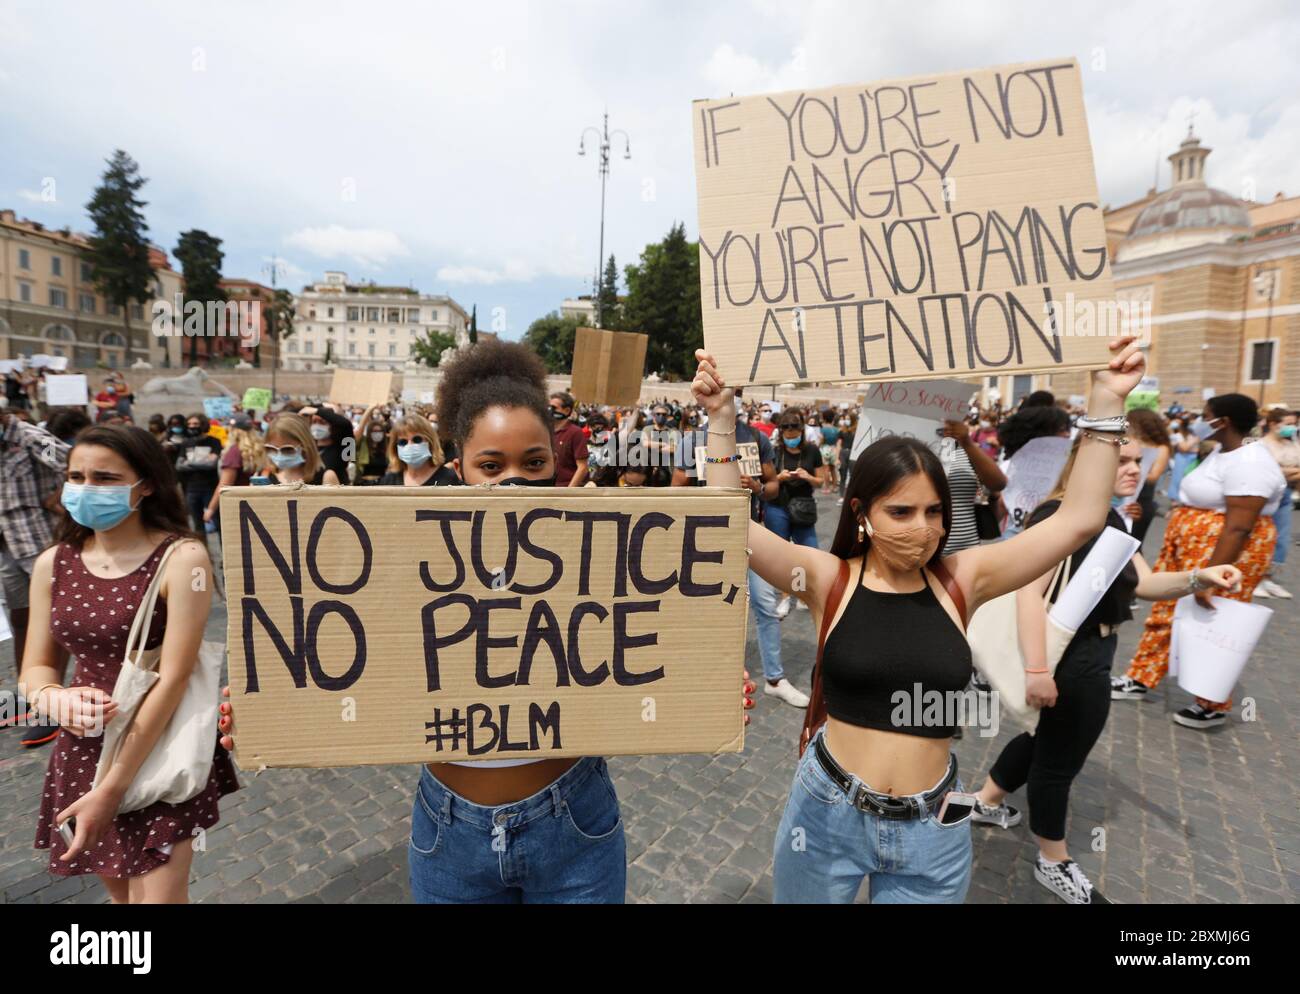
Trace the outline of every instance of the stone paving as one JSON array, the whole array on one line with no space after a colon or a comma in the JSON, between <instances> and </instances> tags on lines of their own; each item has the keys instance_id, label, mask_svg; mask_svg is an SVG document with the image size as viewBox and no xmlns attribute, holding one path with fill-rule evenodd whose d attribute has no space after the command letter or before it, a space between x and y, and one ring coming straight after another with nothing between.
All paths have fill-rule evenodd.
<instances>
[{"instance_id":1,"label":"stone paving","mask_svg":"<svg viewBox=\"0 0 1300 994\"><path fill-rule=\"evenodd\" d=\"M1300 601L1264 601L1277 612L1237 691L1238 709L1226 728L1207 734L1174 726L1169 717L1191 698L1169 681L1143 703L1115 702L1106 730L1073 788L1068 839L1072 854L1108 897L1119 903L1294 902L1300 895L1300 822L1294 762L1296 720L1290 709L1300 687ZM332 770L278 770L241 778L245 788L222 802L222 819L195 857L190 894L198 902L409 902L406 852L416 768L370 767ZM620 757L609 761L625 815L629 902L770 902L773 839L792 779L801 712L759 692L744 752L733 755ZM0 730L0 903L100 902L107 899L97 879L51 877L31 844L47 748L23 751L14 730ZM976 825L971 903L1054 903L1032 877L1035 848L1026 823L1009 831ZM795 685L807 688L815 640L808 611L793 610L782 626L784 665ZM1005 727L996 737L980 738L972 729L955 745L965 780L977 784L1013 730ZM1115 669L1126 666L1141 631L1140 619L1123 627ZM833 499L823 498L818 530L825 548L837 511ZM0 643L0 675L12 690L11 642ZM1300 595L1295 549L1279 580ZM1149 561L1158 551L1165 519L1159 518L1146 542ZM208 637L224 638L225 610L216 609ZM751 674L762 674L752 631L747 649ZM1240 704L1253 699L1256 721L1242 721ZM1024 809L1023 790L1011 802Z\"/></svg>"}]
</instances>

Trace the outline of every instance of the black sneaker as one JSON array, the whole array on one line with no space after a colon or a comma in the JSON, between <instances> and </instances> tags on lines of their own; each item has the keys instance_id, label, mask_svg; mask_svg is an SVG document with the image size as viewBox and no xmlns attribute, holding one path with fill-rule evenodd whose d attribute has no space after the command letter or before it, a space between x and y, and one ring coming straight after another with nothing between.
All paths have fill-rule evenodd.
<instances>
[{"instance_id":1,"label":"black sneaker","mask_svg":"<svg viewBox=\"0 0 1300 994\"><path fill-rule=\"evenodd\" d=\"M1111 677L1111 700L1142 700L1146 698L1149 692L1149 688L1129 677Z\"/></svg>"},{"instance_id":2,"label":"black sneaker","mask_svg":"<svg viewBox=\"0 0 1300 994\"><path fill-rule=\"evenodd\" d=\"M60 729L57 724L46 724L42 723L31 725L25 728L20 743L27 748L35 748L52 742L58 735Z\"/></svg>"},{"instance_id":3,"label":"black sneaker","mask_svg":"<svg viewBox=\"0 0 1300 994\"><path fill-rule=\"evenodd\" d=\"M1012 828L1021 822L1022 816L1018 809L1005 803L994 806L987 805L977 799L971 815L971 821L981 823L995 825L1004 829Z\"/></svg>"},{"instance_id":4,"label":"black sneaker","mask_svg":"<svg viewBox=\"0 0 1300 994\"><path fill-rule=\"evenodd\" d=\"M1209 710L1198 704L1181 710L1172 717L1175 722L1185 727L1206 730L1226 724L1227 712Z\"/></svg>"},{"instance_id":5,"label":"black sneaker","mask_svg":"<svg viewBox=\"0 0 1300 994\"><path fill-rule=\"evenodd\" d=\"M1091 883L1078 865L1072 860L1067 860L1057 863L1048 862L1040 853L1036 860L1034 872L1035 877L1040 883L1066 903L1077 905L1100 904L1110 904Z\"/></svg>"}]
</instances>

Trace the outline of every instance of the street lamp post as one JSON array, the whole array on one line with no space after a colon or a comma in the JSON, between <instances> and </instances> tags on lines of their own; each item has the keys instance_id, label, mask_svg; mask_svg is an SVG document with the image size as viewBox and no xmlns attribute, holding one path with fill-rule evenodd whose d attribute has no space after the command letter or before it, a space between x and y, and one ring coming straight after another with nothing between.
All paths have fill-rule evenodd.
<instances>
[{"instance_id":1,"label":"street lamp post","mask_svg":"<svg viewBox=\"0 0 1300 994\"><path fill-rule=\"evenodd\" d=\"M271 357L271 403L275 403L276 391L276 378L280 346L280 338L279 317L277 293L277 281L280 275L284 273L284 267L274 254L271 261L263 267L263 272L269 276L272 290L271 321L274 348Z\"/></svg>"},{"instance_id":2,"label":"street lamp post","mask_svg":"<svg viewBox=\"0 0 1300 994\"><path fill-rule=\"evenodd\" d=\"M1266 320L1264 339L1270 351L1270 368L1274 359L1272 352L1273 346L1269 341L1271 334L1272 303L1275 287L1274 281L1276 277L1274 271L1262 272L1257 272L1253 284L1257 294L1266 294L1267 303ZM1263 377L1258 380L1259 386L1259 406L1263 408L1267 377Z\"/></svg>"},{"instance_id":3,"label":"street lamp post","mask_svg":"<svg viewBox=\"0 0 1300 994\"><path fill-rule=\"evenodd\" d=\"M618 129L611 133L608 127L608 112L603 113L603 124L600 130L593 126L586 128L580 138L579 155L585 156L585 139L588 132L594 132L599 142L599 172L601 179L601 205L599 251L595 285L595 323L597 328L603 328L600 295L602 274L605 263L603 249L605 215L606 183L610 167L610 159L611 137L623 136L625 144L624 159L630 159L630 139L626 132Z\"/></svg>"}]
</instances>

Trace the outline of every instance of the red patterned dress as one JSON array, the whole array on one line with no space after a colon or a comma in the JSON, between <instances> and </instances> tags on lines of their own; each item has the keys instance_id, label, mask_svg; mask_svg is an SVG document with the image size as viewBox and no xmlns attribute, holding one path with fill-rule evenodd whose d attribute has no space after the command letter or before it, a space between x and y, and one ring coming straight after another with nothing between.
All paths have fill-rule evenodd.
<instances>
[{"instance_id":1,"label":"red patterned dress","mask_svg":"<svg viewBox=\"0 0 1300 994\"><path fill-rule=\"evenodd\" d=\"M102 746L102 737L78 737L63 729L54 743L44 783L35 846L50 851L49 872L63 876L91 873L117 879L140 876L168 862L173 845L218 822L218 798L239 789L231 757L215 742L212 772L205 788L191 800L176 805L160 803L116 817L97 845L69 863L58 861L67 848L55 824L56 815L90 790ZM51 634L77 660L71 686L95 687L111 695L121 666L129 629L164 551L177 537L165 538L144 564L126 576L109 580L95 576L85 566L79 549L65 543L57 548L52 581ZM152 649L162 642L166 621L166 603L159 597L145 646Z\"/></svg>"}]
</instances>

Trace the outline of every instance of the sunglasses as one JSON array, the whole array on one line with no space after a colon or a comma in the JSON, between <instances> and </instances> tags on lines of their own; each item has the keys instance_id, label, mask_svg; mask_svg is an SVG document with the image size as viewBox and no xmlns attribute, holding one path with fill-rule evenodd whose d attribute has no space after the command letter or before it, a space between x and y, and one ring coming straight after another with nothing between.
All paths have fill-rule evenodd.
<instances>
[{"instance_id":1,"label":"sunglasses","mask_svg":"<svg viewBox=\"0 0 1300 994\"><path fill-rule=\"evenodd\" d=\"M301 447L294 445L277 446L266 444L263 449L269 454L274 455L293 456L301 453Z\"/></svg>"}]
</instances>

